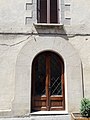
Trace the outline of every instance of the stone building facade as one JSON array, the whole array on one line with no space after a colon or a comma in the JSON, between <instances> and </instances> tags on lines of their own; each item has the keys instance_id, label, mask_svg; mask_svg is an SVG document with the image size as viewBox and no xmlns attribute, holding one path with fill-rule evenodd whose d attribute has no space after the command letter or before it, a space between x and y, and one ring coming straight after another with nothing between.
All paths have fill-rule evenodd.
<instances>
[{"instance_id":1,"label":"stone building facade","mask_svg":"<svg viewBox=\"0 0 90 120\"><path fill-rule=\"evenodd\" d=\"M90 39L90 11L89 6L90 8L90 0L80 0L57 0L56 8L57 10L57 21L50 23L50 15L48 9L49 6L51 8L52 4L48 3L47 6L47 10L46 18L47 19L44 23L39 20L38 10L39 4L38 6L40 0L1 0L0 3L0 116L24 116L30 114L68 114L71 112L79 111L81 98L85 97L90 98ZM47 89L46 92L47 96L44 95L44 97L41 95L35 102L35 95L33 100L32 96L36 89L35 78L38 78L40 76L36 76L38 71L36 66L41 65L43 55L45 55L46 60L45 67L48 69L40 68L43 72L46 81L43 88ZM60 61L57 66L55 71L55 66L52 65L53 73L52 71L53 76L60 71L61 81L61 93L54 93L54 95L50 96L50 90L49 92L51 82L50 81L51 72L50 64L50 60L54 61L54 58L48 56L56 56L57 61ZM58 82L53 89L57 89L59 82ZM32 109L36 107L40 107L35 109L36 111L32 112ZM39 64L35 61L39 60ZM42 59L40 60L39 59L40 55ZM55 15L53 12L51 16ZM42 83L38 88L42 86ZM44 65L42 62L42 66ZM40 1L46 1L42 0Z\"/></svg>"}]
</instances>

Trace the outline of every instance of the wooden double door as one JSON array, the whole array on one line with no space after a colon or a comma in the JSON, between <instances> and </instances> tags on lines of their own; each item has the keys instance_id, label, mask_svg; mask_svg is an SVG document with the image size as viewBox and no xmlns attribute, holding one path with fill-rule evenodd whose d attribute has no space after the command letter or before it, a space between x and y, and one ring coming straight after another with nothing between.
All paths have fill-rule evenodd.
<instances>
[{"instance_id":1,"label":"wooden double door","mask_svg":"<svg viewBox=\"0 0 90 120\"><path fill-rule=\"evenodd\" d=\"M55 111L64 110L65 108L65 102L64 85L64 64L62 58L55 53L51 52L43 52L36 56L33 62L32 67L32 100L31 104L32 108L32 112L37 111Z\"/></svg>"}]
</instances>

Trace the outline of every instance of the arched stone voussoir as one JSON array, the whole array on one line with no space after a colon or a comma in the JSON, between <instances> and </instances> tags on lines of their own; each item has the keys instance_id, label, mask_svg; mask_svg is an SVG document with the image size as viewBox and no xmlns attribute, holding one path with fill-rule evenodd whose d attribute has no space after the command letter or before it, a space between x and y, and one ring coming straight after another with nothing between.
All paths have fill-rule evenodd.
<instances>
[{"instance_id":1,"label":"arched stone voussoir","mask_svg":"<svg viewBox=\"0 0 90 120\"><path fill-rule=\"evenodd\" d=\"M41 52L46 51L50 51L55 52L59 55L61 56L64 61L65 73L65 110L69 112L70 111L75 110L79 110L79 103L82 97L82 79L81 66L81 62L79 56L77 52L71 44L63 38L61 37L37 36L35 36L30 38L31 40L26 43L22 48L18 55L16 63L16 70L15 77L16 75L15 82L15 97L13 105L13 110L14 112L17 111L16 115L17 114L29 113L31 108L31 88L32 64L33 60L37 54L38 55ZM75 98L77 99L75 103ZM74 92L74 96L72 95Z\"/></svg>"}]
</instances>

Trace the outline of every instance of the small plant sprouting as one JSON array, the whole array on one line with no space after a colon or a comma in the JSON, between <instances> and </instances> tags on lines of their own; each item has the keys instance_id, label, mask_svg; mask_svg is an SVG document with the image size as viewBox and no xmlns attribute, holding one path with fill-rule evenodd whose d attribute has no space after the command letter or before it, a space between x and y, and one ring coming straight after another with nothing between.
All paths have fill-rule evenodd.
<instances>
[{"instance_id":1,"label":"small plant sprouting","mask_svg":"<svg viewBox=\"0 0 90 120\"><path fill-rule=\"evenodd\" d=\"M80 112L83 117L90 117L90 100L85 98L84 97L81 101L81 105Z\"/></svg>"}]
</instances>

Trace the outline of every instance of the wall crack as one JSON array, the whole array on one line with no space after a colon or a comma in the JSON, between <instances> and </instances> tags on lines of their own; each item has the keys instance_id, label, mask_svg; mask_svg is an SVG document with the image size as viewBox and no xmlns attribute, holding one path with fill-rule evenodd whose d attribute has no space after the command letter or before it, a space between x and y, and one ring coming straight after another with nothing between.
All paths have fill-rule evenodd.
<instances>
[{"instance_id":1,"label":"wall crack","mask_svg":"<svg viewBox=\"0 0 90 120\"><path fill-rule=\"evenodd\" d=\"M30 36L26 38L26 39L16 43L10 45L8 44L0 44L0 46L7 46L12 47L22 43L28 40L31 36L30 34Z\"/></svg>"}]
</instances>

